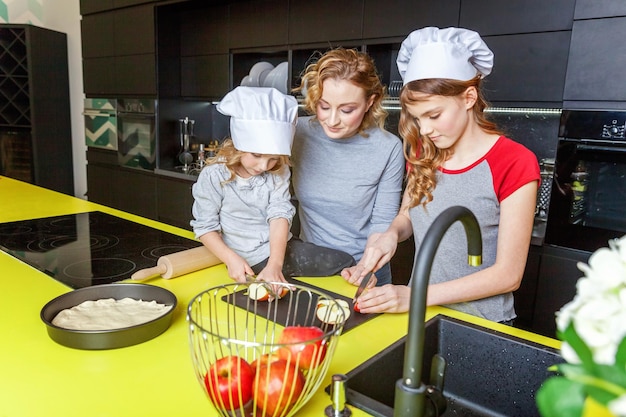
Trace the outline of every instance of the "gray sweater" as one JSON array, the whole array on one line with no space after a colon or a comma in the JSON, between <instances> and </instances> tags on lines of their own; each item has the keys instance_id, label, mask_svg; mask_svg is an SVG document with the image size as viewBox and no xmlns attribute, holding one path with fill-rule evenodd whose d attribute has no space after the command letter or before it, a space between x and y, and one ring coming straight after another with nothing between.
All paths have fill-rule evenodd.
<instances>
[{"instance_id":1,"label":"gray sweater","mask_svg":"<svg viewBox=\"0 0 626 417\"><path fill-rule=\"evenodd\" d=\"M319 123L310 117L301 117L298 121L292 152L292 186L299 205L298 212L301 225L300 239L315 244L345 251L353 256L357 261L361 258L368 237L371 233L385 231L398 212L401 196L405 164L401 141L397 136L378 128L372 128L367 131L368 137L357 135L344 139L332 139L327 137Z\"/></svg>"}]
</instances>

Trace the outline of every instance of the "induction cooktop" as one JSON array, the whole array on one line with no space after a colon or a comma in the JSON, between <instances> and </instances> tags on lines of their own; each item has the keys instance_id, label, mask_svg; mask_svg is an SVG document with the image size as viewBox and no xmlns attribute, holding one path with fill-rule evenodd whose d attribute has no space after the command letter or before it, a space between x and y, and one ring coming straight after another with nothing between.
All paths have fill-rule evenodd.
<instances>
[{"instance_id":1,"label":"induction cooktop","mask_svg":"<svg viewBox=\"0 0 626 417\"><path fill-rule=\"evenodd\" d=\"M160 256L200 246L200 242L179 236L99 211L81 213L4 223L0 223L0 249L42 271L58 281L74 289L103 284L111 283L129 278L137 270L155 266Z\"/></svg>"}]
</instances>

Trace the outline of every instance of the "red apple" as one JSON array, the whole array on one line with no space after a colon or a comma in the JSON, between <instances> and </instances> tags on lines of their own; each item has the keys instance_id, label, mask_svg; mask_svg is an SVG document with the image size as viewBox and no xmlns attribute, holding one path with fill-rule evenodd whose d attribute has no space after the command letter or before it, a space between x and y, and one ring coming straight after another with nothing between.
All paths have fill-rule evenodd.
<instances>
[{"instance_id":1,"label":"red apple","mask_svg":"<svg viewBox=\"0 0 626 417\"><path fill-rule=\"evenodd\" d=\"M241 405L245 405L252 397L252 389L254 378L254 370L248 362L237 356L227 356L217 360L209 369L204 379L208 394L213 404L220 409L231 410L238 409Z\"/></svg>"},{"instance_id":2,"label":"red apple","mask_svg":"<svg viewBox=\"0 0 626 417\"><path fill-rule=\"evenodd\" d=\"M358 302L354 304L354 311L358 313L360 313L360 307L358 303Z\"/></svg>"},{"instance_id":3,"label":"red apple","mask_svg":"<svg viewBox=\"0 0 626 417\"><path fill-rule=\"evenodd\" d=\"M265 411L260 413L264 416L272 417L286 414L292 408L299 398L303 389L305 382L304 376L298 368L292 363L285 360L281 359L260 365L254 379L253 390L256 404L259 409Z\"/></svg>"},{"instance_id":4,"label":"red apple","mask_svg":"<svg viewBox=\"0 0 626 417\"><path fill-rule=\"evenodd\" d=\"M261 355L253 361L251 365L254 371L256 372L259 368L260 366L270 364L268 363L274 362L281 359L275 354L271 353L267 353Z\"/></svg>"},{"instance_id":5,"label":"red apple","mask_svg":"<svg viewBox=\"0 0 626 417\"><path fill-rule=\"evenodd\" d=\"M318 366L324 358L326 353L326 345L324 339L324 333L319 327L313 326L286 326L276 342L287 345L278 350L279 357L297 364L300 369L305 370Z\"/></svg>"}]
</instances>

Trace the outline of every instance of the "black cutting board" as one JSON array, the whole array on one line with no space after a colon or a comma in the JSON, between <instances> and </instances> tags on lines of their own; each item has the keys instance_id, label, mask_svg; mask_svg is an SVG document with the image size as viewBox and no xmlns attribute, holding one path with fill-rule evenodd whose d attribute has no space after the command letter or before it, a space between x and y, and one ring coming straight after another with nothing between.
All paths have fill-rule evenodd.
<instances>
[{"instance_id":1,"label":"black cutting board","mask_svg":"<svg viewBox=\"0 0 626 417\"><path fill-rule=\"evenodd\" d=\"M289 295L281 299L270 302L260 301L255 303L250 299L246 293L246 288L231 294L222 297L223 301L233 304L243 309L251 311L264 318L268 318L284 326L305 322L310 323L312 319L307 319L306 315L310 304L312 309L316 308L318 295L313 294L311 299L304 302L298 301L295 317L293 313ZM350 316L344 324L343 333L344 333L359 325L364 323L382 313L367 314L363 314L352 311ZM323 293L332 298L345 300L352 307L352 299L336 293L293 279L288 278L287 281L304 287L308 287ZM310 325L323 325L315 315L315 310L313 309L314 322ZM296 301L291 300L292 303Z\"/></svg>"}]
</instances>

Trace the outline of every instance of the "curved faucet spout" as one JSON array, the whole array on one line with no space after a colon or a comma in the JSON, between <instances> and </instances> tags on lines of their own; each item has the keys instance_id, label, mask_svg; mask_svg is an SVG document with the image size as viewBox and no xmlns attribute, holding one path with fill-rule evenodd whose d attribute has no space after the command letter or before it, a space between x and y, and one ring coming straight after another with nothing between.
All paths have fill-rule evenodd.
<instances>
[{"instance_id":1,"label":"curved faucet spout","mask_svg":"<svg viewBox=\"0 0 626 417\"><path fill-rule=\"evenodd\" d=\"M411 279L411 293L408 329L403 370L403 378L397 381L395 393L394 412L394 417L419 417L424 416L426 387L421 380L423 355L423 346L427 292L433 260L442 238L451 225L460 220L464 227L468 243L468 262L474 266L480 265L482 256L482 240L479 226L475 216L469 209L459 206L453 206L442 212L435 220L426 233L414 260Z\"/></svg>"}]
</instances>

